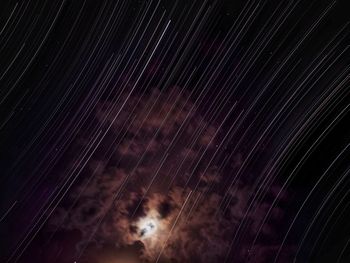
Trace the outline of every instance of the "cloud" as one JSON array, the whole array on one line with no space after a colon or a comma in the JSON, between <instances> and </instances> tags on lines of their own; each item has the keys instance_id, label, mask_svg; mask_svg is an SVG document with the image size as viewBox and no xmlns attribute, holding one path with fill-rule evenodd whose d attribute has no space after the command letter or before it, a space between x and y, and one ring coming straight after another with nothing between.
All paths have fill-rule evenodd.
<instances>
[{"instance_id":1,"label":"cloud","mask_svg":"<svg viewBox=\"0 0 350 263\"><path fill-rule=\"evenodd\" d=\"M253 190L253 186L239 184L226 197L224 191L215 190L212 186L217 185L219 189L224 189L227 176L232 176L226 171L219 171L215 164L205 169L208 161L215 149L216 140L213 136L218 128L218 123L209 123L195 107L186 93L176 87L168 91L153 90L151 94L142 97L138 94L133 95L126 106L113 124L112 130L108 133L107 142L115 142L110 160L98 153L88 165L88 170L70 193L66 203L74 204L73 207L61 206L56 210L49 223L50 229L57 227L62 230L78 230L81 234L81 238L77 245L77 254L82 253L82 258L87 262L129 262L153 262L161 253L160 262L223 262L239 223L244 218L246 209ZM248 215L247 220L251 221L251 230L246 233L249 238L244 240L239 251L237 262L246 256L245 250L269 207L270 203L261 202L253 214ZM96 120L99 125L108 126L113 119L122 100L114 105L110 101L101 102L96 112ZM157 223L155 234L146 238L140 235L140 221L150 218ZM275 248L270 244L257 244L255 248L259 255L264 255ZM242 155L238 154L233 157L231 168L236 170L242 163ZM263 235L274 235L273 227L268 225L263 228ZM272 217L280 219L284 214L277 208L273 210ZM228 197L230 201L225 211L218 209ZM204 148L208 149L200 160ZM110 147L110 143L105 143L103 147ZM211 140L213 145L207 145Z\"/></svg>"}]
</instances>

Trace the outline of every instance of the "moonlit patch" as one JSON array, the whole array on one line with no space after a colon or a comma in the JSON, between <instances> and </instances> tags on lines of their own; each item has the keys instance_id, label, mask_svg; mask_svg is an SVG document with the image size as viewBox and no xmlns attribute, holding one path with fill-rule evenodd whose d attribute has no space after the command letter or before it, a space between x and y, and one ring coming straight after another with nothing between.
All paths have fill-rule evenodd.
<instances>
[{"instance_id":1,"label":"moonlit patch","mask_svg":"<svg viewBox=\"0 0 350 263\"><path fill-rule=\"evenodd\" d=\"M148 218L144 218L146 219L141 220L139 224L139 228L140 230L139 234L141 238L145 238L153 236L156 233L157 229L157 224L156 220Z\"/></svg>"}]
</instances>

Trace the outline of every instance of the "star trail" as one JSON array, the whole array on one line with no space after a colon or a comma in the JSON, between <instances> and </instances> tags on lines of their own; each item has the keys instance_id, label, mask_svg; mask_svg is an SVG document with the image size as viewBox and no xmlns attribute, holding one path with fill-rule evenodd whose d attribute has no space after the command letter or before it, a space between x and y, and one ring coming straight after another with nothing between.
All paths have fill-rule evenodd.
<instances>
[{"instance_id":1,"label":"star trail","mask_svg":"<svg viewBox=\"0 0 350 263\"><path fill-rule=\"evenodd\" d=\"M0 4L0 263L36 263L45 262L74 263L204 263L350 262L350 45L349 5L347 1L265 0L176 0L118 0L114 1L70 0L5 1Z\"/></svg>"}]
</instances>

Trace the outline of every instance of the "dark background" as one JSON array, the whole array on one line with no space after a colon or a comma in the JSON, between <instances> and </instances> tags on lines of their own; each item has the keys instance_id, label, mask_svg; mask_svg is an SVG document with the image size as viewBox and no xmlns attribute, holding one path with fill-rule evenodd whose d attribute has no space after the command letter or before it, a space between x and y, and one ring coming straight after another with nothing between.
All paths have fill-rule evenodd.
<instances>
[{"instance_id":1,"label":"dark background","mask_svg":"<svg viewBox=\"0 0 350 263\"><path fill-rule=\"evenodd\" d=\"M6 262L28 227L33 224L33 216L52 191L61 183L61 174L70 159L74 158L76 152L74 142L79 141L79 133L65 129L80 111L80 107L93 89L93 85L110 57L121 52L131 55L135 48L140 60L142 48L133 47L135 41L127 50L125 44L138 12L145 7L145 1L127 1L118 3L121 12L116 29L108 25L115 2L111 1L2 1L0 5L0 26L3 30L0 37L0 119L0 256L1 262ZM283 234L308 195L312 193L293 226L287 240L298 246L311 220L316 220L300 249L296 262L334 262L342 252L341 262L348 262L350 258L349 240L350 236L349 194L350 182L348 173L350 152L349 145L350 124L348 105L350 101L349 83L346 78L344 86L325 107L319 110L313 122L297 140L293 142L280 165L276 181L282 186L293 170L297 169L287 186L290 203L285 208L286 220ZM250 150L262 130L272 120L271 109L284 103L284 96L294 91L299 78L304 79L313 60L339 30L344 27L343 31L338 35L339 43L328 57L321 55L326 61L325 66L307 83L295 102L295 109L291 112L284 112L277 128L268 134L245 174L253 174L261 170L274 154L291 130L299 125L300 118L307 115L311 105L325 91L330 92L335 87L330 84L349 66L349 29L347 25L349 18L349 6L347 1L337 1L327 15L290 58L277 78L271 83L256 107L244 121L240 129L225 150L228 155L241 137L241 153ZM221 89L227 95L234 89L234 98L239 102L238 109L247 109L269 78L284 59L296 46L301 37L319 17L332 1L301 1L259 56L238 86L223 85L233 69L279 4L283 7L292 1L260 1L261 11L218 74L218 81L206 96L208 103ZM167 41L175 39L170 53L164 57L158 52L152 60L152 65L160 68L141 77L141 84L135 92L141 92L148 83L152 89L161 89L167 85L184 85L185 81L180 78L181 70L174 68L169 72L161 70L174 59L178 62L182 53L186 62L199 44L203 55L207 46L219 46L224 40L247 1L226 1L210 2L204 7L213 6L213 10L193 43L187 42L188 50L180 46L180 42L187 33L196 13L190 13L187 19L182 19L181 14L192 4L187 1L179 1L173 11L174 1L161 1L160 4L171 21L171 30L166 36ZM201 89L192 90L204 73L204 66L199 66L187 89L195 99ZM81 130L90 129L92 110L87 116ZM123 75L122 67L113 73L115 79ZM108 98L110 88L106 88L100 99ZM249 184L256 179L247 175L244 180ZM313 148L316 139L325 131L321 141ZM208 64L215 52L211 50L207 58ZM259 118L255 118L258 111L266 104ZM223 135L229 128L230 120L223 128ZM5 23L15 9L11 22ZM67 135L68 143L58 137ZM146 47L147 42L140 38L142 46ZM320 215L316 216L317 210L323 205ZM207 105L203 104L199 111L204 111ZM29 259L31 249L23 258ZM202 2L195 2L194 7L200 6ZM146 37L150 37L150 31L145 31ZM151 28L157 26L152 19ZM317 183L326 170L325 177ZM288 73L286 81L279 85ZM15 203L14 209L7 210ZM108 34L101 33L110 29ZM176 32L180 38L174 38ZM335 159L335 163L327 170ZM325 71L328 64L330 69Z\"/></svg>"}]
</instances>

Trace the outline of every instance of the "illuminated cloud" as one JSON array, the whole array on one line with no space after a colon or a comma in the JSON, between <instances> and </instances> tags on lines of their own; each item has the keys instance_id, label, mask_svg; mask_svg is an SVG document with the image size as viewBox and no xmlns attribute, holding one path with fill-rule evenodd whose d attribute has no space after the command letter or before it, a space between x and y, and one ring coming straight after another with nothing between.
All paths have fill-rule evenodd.
<instances>
[{"instance_id":1,"label":"illuminated cloud","mask_svg":"<svg viewBox=\"0 0 350 263\"><path fill-rule=\"evenodd\" d=\"M113 247L118 251L122 251L127 247L134 247L137 243L138 260L145 262L156 260L178 262L223 262L238 224L244 218L244 214L251 192L251 186L240 187L240 183L226 196L220 192L213 190L213 186L223 184L222 178L230 175L221 171L214 165L207 167L201 164L195 171L191 170L200 157L204 146L211 154L215 149L215 145L208 145L218 127L213 123L208 123L195 108L192 103L177 87L169 91L161 93L155 91L146 99L141 100L135 95L121 116L114 125L110 138L116 137L120 141L110 160L103 160L99 155L89 163L89 171L77 185L75 191L71 192L70 199L76 202L72 209L59 208L51 221L51 225L58 225L60 221L62 229L78 229L82 234L82 238L77 248L77 254L82 253L84 259L93 258L91 250L100 255L105 247ZM267 208L263 205L253 214L249 214L247 220L251 221L252 230L247 236L251 236L259 225ZM109 102L101 103L96 119L100 122L105 118L112 118L113 114L108 115ZM232 168L237 169L241 163L241 154L233 157ZM231 199L226 209L218 212L218 208L223 204L224 198ZM261 253L272 248L265 246L257 248ZM247 256L244 251L239 251L238 258ZM263 233L274 234L265 227ZM182 124L184 127L178 135L178 129ZM184 207L185 200L190 193L190 198ZM128 118L136 115L131 123ZM202 130L194 139L193 134ZM205 164L206 156L200 161ZM172 145L172 138L176 139Z\"/></svg>"}]
</instances>

